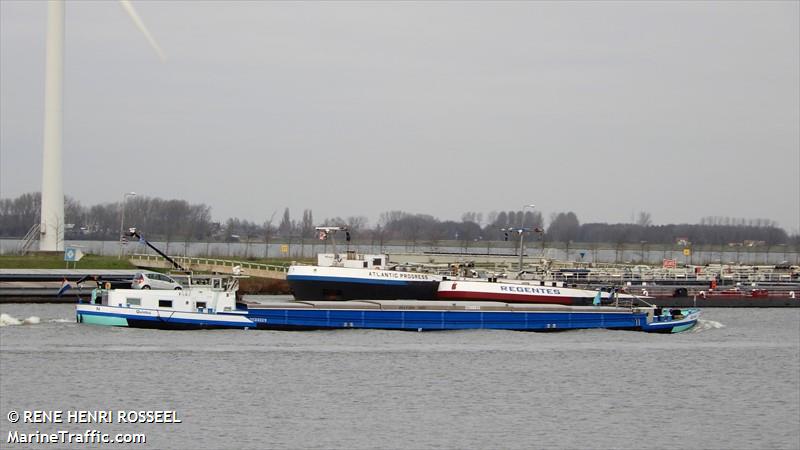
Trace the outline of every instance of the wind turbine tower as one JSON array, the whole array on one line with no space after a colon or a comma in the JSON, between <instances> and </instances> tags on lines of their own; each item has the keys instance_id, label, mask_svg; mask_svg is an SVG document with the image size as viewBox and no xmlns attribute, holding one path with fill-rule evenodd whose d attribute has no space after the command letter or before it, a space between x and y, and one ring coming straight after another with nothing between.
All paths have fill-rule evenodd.
<instances>
[{"instance_id":1,"label":"wind turbine tower","mask_svg":"<svg viewBox=\"0 0 800 450\"><path fill-rule=\"evenodd\" d=\"M62 251L64 247L64 201L62 168L63 114L64 47L65 25L65 0L48 0L46 52L44 140L41 201L40 236L39 251ZM119 0L122 6L162 60L166 60L164 54L139 17L128 0Z\"/></svg>"},{"instance_id":2,"label":"wind turbine tower","mask_svg":"<svg viewBox=\"0 0 800 450\"><path fill-rule=\"evenodd\" d=\"M64 222L64 203L62 173L62 152L64 48L64 2L59 0L48 0L46 51L44 140L41 200L40 251L56 251L63 250Z\"/></svg>"}]
</instances>

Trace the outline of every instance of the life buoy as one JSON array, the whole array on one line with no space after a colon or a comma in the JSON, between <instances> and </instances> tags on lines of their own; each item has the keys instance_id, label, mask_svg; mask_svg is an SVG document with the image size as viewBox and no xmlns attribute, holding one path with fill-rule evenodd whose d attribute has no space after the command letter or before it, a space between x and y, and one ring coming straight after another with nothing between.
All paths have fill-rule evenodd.
<instances>
[{"instance_id":1,"label":"life buoy","mask_svg":"<svg viewBox=\"0 0 800 450\"><path fill-rule=\"evenodd\" d=\"M790 291L789 293L789 297L793 299L795 299L796 298L795 293L794 291Z\"/></svg>"},{"instance_id":2,"label":"life buoy","mask_svg":"<svg viewBox=\"0 0 800 450\"><path fill-rule=\"evenodd\" d=\"M706 292L704 291L700 291L699 294L700 297L702 298L706 298Z\"/></svg>"},{"instance_id":3,"label":"life buoy","mask_svg":"<svg viewBox=\"0 0 800 450\"><path fill-rule=\"evenodd\" d=\"M648 296L648 291L645 289L642 290L642 295L646 297Z\"/></svg>"},{"instance_id":4,"label":"life buoy","mask_svg":"<svg viewBox=\"0 0 800 450\"><path fill-rule=\"evenodd\" d=\"M112 287L111 286L110 282L105 282L104 284L104 288L107 290L108 290Z\"/></svg>"}]
</instances>

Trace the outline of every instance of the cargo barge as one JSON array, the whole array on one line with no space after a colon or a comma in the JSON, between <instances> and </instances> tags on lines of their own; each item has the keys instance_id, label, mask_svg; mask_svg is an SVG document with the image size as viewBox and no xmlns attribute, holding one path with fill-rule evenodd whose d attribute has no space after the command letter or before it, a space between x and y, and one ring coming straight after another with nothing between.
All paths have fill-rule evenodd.
<instances>
[{"instance_id":1,"label":"cargo barge","mask_svg":"<svg viewBox=\"0 0 800 450\"><path fill-rule=\"evenodd\" d=\"M514 304L498 302L459 302L391 300L363 301L302 301L249 304L247 317L260 329L283 330L354 329L375 329L417 331L431 331L481 329L527 331L552 331L582 329L604 329L627 330L662 333L675 333L688 330L696 324L701 312L696 309L665 309L650 307L634 307L592 306L582 307L559 305L531 304Z\"/></svg>"},{"instance_id":2,"label":"cargo barge","mask_svg":"<svg viewBox=\"0 0 800 450\"><path fill-rule=\"evenodd\" d=\"M235 301L236 283L213 277L209 286L192 286L182 290L103 289L99 286L91 291L91 298L80 298L76 308L76 322L84 324L171 330L222 328L235 329L302 330L331 329L374 329L418 331L481 329L528 331L550 331L580 329L613 329L665 333L674 333L687 330L696 324L701 312L696 309L679 309L633 306L580 306L472 301L468 302L433 300L298 301L244 304Z\"/></svg>"}]
</instances>

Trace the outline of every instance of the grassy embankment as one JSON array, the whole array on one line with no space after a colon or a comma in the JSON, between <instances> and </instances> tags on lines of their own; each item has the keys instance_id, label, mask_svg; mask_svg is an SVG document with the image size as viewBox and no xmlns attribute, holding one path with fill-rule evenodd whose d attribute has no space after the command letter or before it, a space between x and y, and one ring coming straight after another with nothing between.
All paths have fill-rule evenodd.
<instances>
[{"instance_id":1,"label":"grassy embankment","mask_svg":"<svg viewBox=\"0 0 800 450\"><path fill-rule=\"evenodd\" d=\"M53 254L7 255L0 256L0 269L67 269L67 264L63 259L63 253ZM243 278L240 282L240 294L289 294L288 285L285 280L280 280L251 277L253 278ZM138 268L126 259L120 259L114 256L86 255L73 267L77 269L125 269L134 270ZM251 262L286 266L290 264L290 260L281 260L271 259L269 260L252 260ZM168 272L162 269L146 269L161 272ZM70 269L74 266L71 262Z\"/></svg>"},{"instance_id":2,"label":"grassy embankment","mask_svg":"<svg viewBox=\"0 0 800 450\"><path fill-rule=\"evenodd\" d=\"M0 256L0 268L7 269L63 269L67 268L67 264L64 260L63 253L52 254L8 255ZM136 269L136 266L132 265L125 259L118 259L117 257L93 255L85 255L81 260L74 265L76 269ZM74 263L70 263L71 269Z\"/></svg>"}]
</instances>

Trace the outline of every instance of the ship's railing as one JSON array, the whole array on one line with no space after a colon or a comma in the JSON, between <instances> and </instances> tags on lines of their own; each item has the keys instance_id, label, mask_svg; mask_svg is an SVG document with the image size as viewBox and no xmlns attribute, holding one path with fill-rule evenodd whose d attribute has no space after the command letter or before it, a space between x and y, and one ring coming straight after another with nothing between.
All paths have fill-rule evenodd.
<instances>
[{"instance_id":1,"label":"ship's railing","mask_svg":"<svg viewBox=\"0 0 800 450\"><path fill-rule=\"evenodd\" d=\"M280 272L284 273L288 271L288 266L265 264L246 261L228 260L210 258L192 257L182 257L176 256L171 258L185 267L202 266L209 266L231 268L231 270L236 267L243 269L247 269ZM133 254L128 257L139 261L154 262L163 261L162 257L157 255L143 254Z\"/></svg>"},{"instance_id":2,"label":"ship's railing","mask_svg":"<svg viewBox=\"0 0 800 450\"><path fill-rule=\"evenodd\" d=\"M629 309L633 309L634 305L633 300L629 299L623 299L617 298L612 305L616 307L624 308Z\"/></svg>"},{"instance_id":3,"label":"ship's railing","mask_svg":"<svg viewBox=\"0 0 800 450\"><path fill-rule=\"evenodd\" d=\"M614 271L602 270L592 270L592 271L568 275L557 272L541 272L541 278L547 280L570 281L597 281L612 280L621 282L634 281L694 281L709 282L715 279L719 280L739 282L788 282L797 281L797 278L786 272L738 272L724 273L707 271L698 273L692 271L656 270L645 272Z\"/></svg>"}]
</instances>

